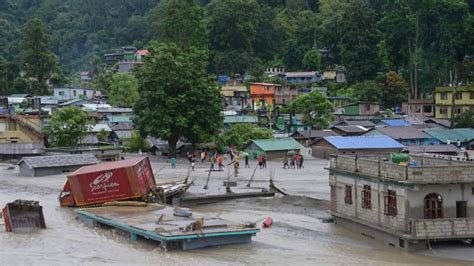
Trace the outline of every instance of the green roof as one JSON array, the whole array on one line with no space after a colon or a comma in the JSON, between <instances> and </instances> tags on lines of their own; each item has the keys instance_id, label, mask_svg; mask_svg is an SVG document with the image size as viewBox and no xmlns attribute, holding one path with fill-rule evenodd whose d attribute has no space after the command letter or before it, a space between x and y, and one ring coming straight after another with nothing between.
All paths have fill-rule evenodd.
<instances>
[{"instance_id":1,"label":"green roof","mask_svg":"<svg viewBox=\"0 0 474 266\"><path fill-rule=\"evenodd\" d=\"M224 124L237 123L257 123L258 121L257 117L255 116L249 116L246 115L242 116L225 116L224 119Z\"/></svg>"},{"instance_id":2,"label":"green roof","mask_svg":"<svg viewBox=\"0 0 474 266\"><path fill-rule=\"evenodd\" d=\"M107 115L107 119L108 119L110 123L130 122L131 121L131 117L126 115Z\"/></svg>"},{"instance_id":3,"label":"green roof","mask_svg":"<svg viewBox=\"0 0 474 266\"><path fill-rule=\"evenodd\" d=\"M262 139L252 140L252 142L264 151L272 151L291 150L299 150L303 148L303 146L297 142L297 141L292 138L285 138L283 139Z\"/></svg>"},{"instance_id":4,"label":"green roof","mask_svg":"<svg viewBox=\"0 0 474 266\"><path fill-rule=\"evenodd\" d=\"M432 136L437 139L443 143L446 143L448 139L452 143L456 142L458 139L463 142L467 142L474 139L474 129L468 128L443 129L441 128L432 128L428 129L425 129L424 132Z\"/></svg>"}]
</instances>

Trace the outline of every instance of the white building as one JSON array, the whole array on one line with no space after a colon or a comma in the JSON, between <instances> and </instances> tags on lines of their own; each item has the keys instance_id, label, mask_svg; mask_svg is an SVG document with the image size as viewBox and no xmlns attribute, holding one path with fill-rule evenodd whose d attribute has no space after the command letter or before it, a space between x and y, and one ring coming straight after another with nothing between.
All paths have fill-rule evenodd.
<instances>
[{"instance_id":1,"label":"white building","mask_svg":"<svg viewBox=\"0 0 474 266\"><path fill-rule=\"evenodd\" d=\"M61 102L68 101L76 99L91 99L96 98L101 96L101 92L97 90L90 88L74 88L67 87L63 88L54 88L54 97L57 99Z\"/></svg>"}]
</instances>

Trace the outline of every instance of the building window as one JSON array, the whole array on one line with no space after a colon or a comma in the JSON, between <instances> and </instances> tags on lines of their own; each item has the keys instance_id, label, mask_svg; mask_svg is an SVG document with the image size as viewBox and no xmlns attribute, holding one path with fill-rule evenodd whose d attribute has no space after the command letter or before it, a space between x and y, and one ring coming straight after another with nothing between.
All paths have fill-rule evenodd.
<instances>
[{"instance_id":1,"label":"building window","mask_svg":"<svg viewBox=\"0 0 474 266\"><path fill-rule=\"evenodd\" d=\"M60 91L58 92L59 96L64 96L64 91Z\"/></svg>"},{"instance_id":2,"label":"building window","mask_svg":"<svg viewBox=\"0 0 474 266\"><path fill-rule=\"evenodd\" d=\"M456 92L455 95L455 99L458 100L462 100L462 92Z\"/></svg>"},{"instance_id":3,"label":"building window","mask_svg":"<svg viewBox=\"0 0 474 266\"><path fill-rule=\"evenodd\" d=\"M430 193L425 197L424 202L424 211L425 209L424 218L427 219L432 219L443 218L443 201L442 196L436 193Z\"/></svg>"},{"instance_id":4,"label":"building window","mask_svg":"<svg viewBox=\"0 0 474 266\"><path fill-rule=\"evenodd\" d=\"M440 100L447 100L447 92L441 92L440 98L442 99Z\"/></svg>"},{"instance_id":5,"label":"building window","mask_svg":"<svg viewBox=\"0 0 474 266\"><path fill-rule=\"evenodd\" d=\"M346 204L352 204L352 187L348 185L346 185L345 188L345 196L344 200Z\"/></svg>"},{"instance_id":6,"label":"building window","mask_svg":"<svg viewBox=\"0 0 474 266\"><path fill-rule=\"evenodd\" d=\"M473 100L474 100L474 92L470 92L470 99Z\"/></svg>"},{"instance_id":7,"label":"building window","mask_svg":"<svg viewBox=\"0 0 474 266\"><path fill-rule=\"evenodd\" d=\"M370 109L370 104L365 104L365 109L366 111L370 111L371 107Z\"/></svg>"},{"instance_id":8,"label":"building window","mask_svg":"<svg viewBox=\"0 0 474 266\"><path fill-rule=\"evenodd\" d=\"M448 108L446 107L440 107L439 111L441 116L443 117L447 117L448 115Z\"/></svg>"},{"instance_id":9,"label":"building window","mask_svg":"<svg viewBox=\"0 0 474 266\"><path fill-rule=\"evenodd\" d=\"M73 96L77 96L77 94L76 90L73 90Z\"/></svg>"},{"instance_id":10,"label":"building window","mask_svg":"<svg viewBox=\"0 0 474 266\"><path fill-rule=\"evenodd\" d=\"M456 113L454 114L458 114L462 113L462 109L459 107L455 107L454 111Z\"/></svg>"},{"instance_id":11,"label":"building window","mask_svg":"<svg viewBox=\"0 0 474 266\"><path fill-rule=\"evenodd\" d=\"M371 186L367 185L365 185L363 186L362 195L362 208L369 209L371 209Z\"/></svg>"},{"instance_id":12,"label":"building window","mask_svg":"<svg viewBox=\"0 0 474 266\"><path fill-rule=\"evenodd\" d=\"M432 111L432 106L430 105L423 105L423 112L426 113L431 113Z\"/></svg>"},{"instance_id":13,"label":"building window","mask_svg":"<svg viewBox=\"0 0 474 266\"><path fill-rule=\"evenodd\" d=\"M387 190L387 195L384 196L384 213L385 215L396 216L397 214L397 206L396 191L392 190Z\"/></svg>"}]
</instances>

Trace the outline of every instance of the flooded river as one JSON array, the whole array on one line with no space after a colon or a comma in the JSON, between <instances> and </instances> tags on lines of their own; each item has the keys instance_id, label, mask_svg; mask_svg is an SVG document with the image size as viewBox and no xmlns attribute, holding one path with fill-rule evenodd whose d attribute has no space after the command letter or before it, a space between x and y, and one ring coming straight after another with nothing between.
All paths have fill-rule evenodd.
<instances>
[{"instance_id":1,"label":"flooded river","mask_svg":"<svg viewBox=\"0 0 474 266\"><path fill-rule=\"evenodd\" d=\"M138 241L132 242L125 237L111 230L96 228L90 228L77 220L72 209L59 207L57 197L65 181L65 175L36 178L22 177L14 171L4 170L5 166L0 166L0 206L19 198L37 200L43 205L45 218L48 229L29 234L6 233L2 224L0 230L0 265L23 265L110 264L135 264L150 265L154 264L187 265L244 264L312 265L319 264L381 265L394 264L410 264L441 265L470 263L460 260L442 259L434 257L431 251L412 254L402 252L392 248L383 246L372 240L340 228L331 223L323 223L321 218L328 217L326 211L328 203L303 196L278 197L269 199L249 199L202 206L194 210L206 214L240 222L255 221L268 216L273 217L274 223L271 228L261 230L250 244L226 246L188 251L171 251L163 254L154 242ZM470 248L463 247L442 247L435 255L451 254L464 260L474 259Z\"/></svg>"}]
</instances>

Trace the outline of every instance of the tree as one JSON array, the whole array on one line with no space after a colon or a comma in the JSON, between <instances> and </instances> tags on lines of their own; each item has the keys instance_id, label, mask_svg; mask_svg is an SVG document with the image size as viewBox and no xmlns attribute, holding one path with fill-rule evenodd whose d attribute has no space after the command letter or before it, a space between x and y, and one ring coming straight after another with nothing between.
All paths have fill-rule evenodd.
<instances>
[{"instance_id":1,"label":"tree","mask_svg":"<svg viewBox=\"0 0 474 266\"><path fill-rule=\"evenodd\" d=\"M109 93L108 94L108 99L111 104L116 105L120 107L132 107L136 101L138 97L138 80L132 75L125 74L121 73L117 73L112 76L112 80Z\"/></svg>"},{"instance_id":2,"label":"tree","mask_svg":"<svg viewBox=\"0 0 474 266\"><path fill-rule=\"evenodd\" d=\"M383 92L381 86L377 82L373 81L362 81L364 82L359 82L351 86L355 94L357 99L360 101L376 102L380 103L382 102Z\"/></svg>"},{"instance_id":3,"label":"tree","mask_svg":"<svg viewBox=\"0 0 474 266\"><path fill-rule=\"evenodd\" d=\"M350 1L342 12L341 16L335 18L339 27L338 31L332 34L339 34L339 55L340 61L348 70L348 79L351 83L365 80L375 78L379 62L377 50L378 38L378 32L373 26L376 22L375 14L372 8L368 5L367 1Z\"/></svg>"},{"instance_id":4,"label":"tree","mask_svg":"<svg viewBox=\"0 0 474 266\"><path fill-rule=\"evenodd\" d=\"M206 6L209 35L209 47L212 52L211 64L216 73L232 75L235 74L243 74L251 66L254 53L252 44L255 41L257 30L259 5L256 0L213 0Z\"/></svg>"},{"instance_id":5,"label":"tree","mask_svg":"<svg viewBox=\"0 0 474 266\"><path fill-rule=\"evenodd\" d=\"M143 151L147 151L150 147L149 142L148 144L147 140L140 136L139 132L135 131L133 131L131 137L124 142L126 142L125 149L130 152Z\"/></svg>"},{"instance_id":6,"label":"tree","mask_svg":"<svg viewBox=\"0 0 474 266\"><path fill-rule=\"evenodd\" d=\"M383 94L382 100L384 107L388 108L397 107L395 106L401 107L401 103L407 100L409 92L408 89L408 85L401 75L393 71L389 71L384 77L381 83Z\"/></svg>"},{"instance_id":7,"label":"tree","mask_svg":"<svg viewBox=\"0 0 474 266\"><path fill-rule=\"evenodd\" d=\"M203 23L204 17L204 11L202 7L197 4L195 0L166 0L159 3L153 12L153 16L155 19L155 38L160 42L175 42L180 48L184 49L191 46L203 48L207 47L207 36L205 24Z\"/></svg>"},{"instance_id":8,"label":"tree","mask_svg":"<svg viewBox=\"0 0 474 266\"><path fill-rule=\"evenodd\" d=\"M146 59L144 66L137 74L139 82L138 92L139 96L134 108L136 116L134 121L142 136L149 135L167 140L169 144L171 156L176 154L176 142L183 137L193 143L197 143L206 134L211 135L216 134L222 125L223 118L221 114L222 100L218 86L210 81L206 73L207 57L206 51L191 47L185 50L180 49L176 44L172 43L157 44L153 43L150 48L151 55Z\"/></svg>"},{"instance_id":9,"label":"tree","mask_svg":"<svg viewBox=\"0 0 474 266\"><path fill-rule=\"evenodd\" d=\"M302 120L304 124L309 125L318 129L323 129L328 127L330 122L332 118L331 112L332 106L331 102L322 94L318 91L314 90L309 93L301 95L293 101L288 105L288 109L293 112L303 114L303 118Z\"/></svg>"},{"instance_id":10,"label":"tree","mask_svg":"<svg viewBox=\"0 0 474 266\"><path fill-rule=\"evenodd\" d=\"M307 70L317 71L320 70L321 64L321 59L319 51L316 49L312 49L307 52L306 52L304 57L303 59L303 63Z\"/></svg>"},{"instance_id":11,"label":"tree","mask_svg":"<svg viewBox=\"0 0 474 266\"><path fill-rule=\"evenodd\" d=\"M105 129L101 129L100 132L97 133L97 137L99 141L107 142L105 141L107 141L109 136L109 131L108 133Z\"/></svg>"},{"instance_id":12,"label":"tree","mask_svg":"<svg viewBox=\"0 0 474 266\"><path fill-rule=\"evenodd\" d=\"M32 94L42 94L47 93L47 88L46 81L50 78L53 73L58 71L56 56L51 51L49 47L51 42L51 36L46 31L44 24L38 18L33 18L26 23L24 36L20 45L23 50L23 67L26 73L26 77L30 77L35 79L35 81L30 89Z\"/></svg>"},{"instance_id":13,"label":"tree","mask_svg":"<svg viewBox=\"0 0 474 266\"><path fill-rule=\"evenodd\" d=\"M261 128L257 126L249 124L235 124L228 130L223 133L220 137L218 142L222 146L236 145L239 149L243 148L245 144L254 139L269 139L273 138L272 131L266 128Z\"/></svg>"},{"instance_id":14,"label":"tree","mask_svg":"<svg viewBox=\"0 0 474 266\"><path fill-rule=\"evenodd\" d=\"M474 128L474 111L470 110L469 110L467 111L466 111L456 115L454 118L453 125L454 128Z\"/></svg>"},{"instance_id":15,"label":"tree","mask_svg":"<svg viewBox=\"0 0 474 266\"><path fill-rule=\"evenodd\" d=\"M76 146L87 133L91 127L92 123L86 112L78 107L62 107L52 115L49 125L44 127L43 131L48 138L50 144L54 146L67 147Z\"/></svg>"}]
</instances>

